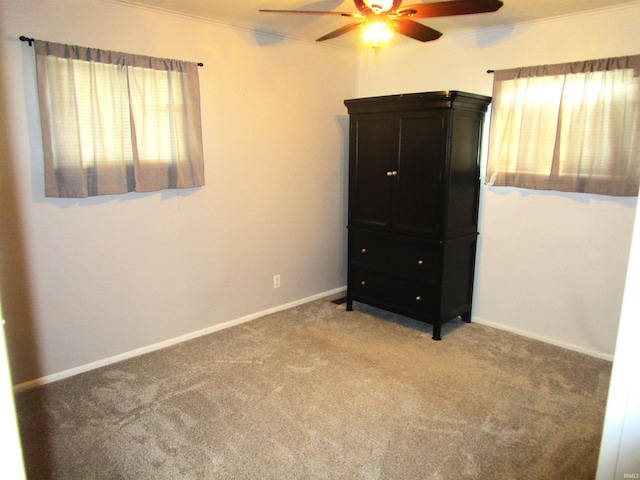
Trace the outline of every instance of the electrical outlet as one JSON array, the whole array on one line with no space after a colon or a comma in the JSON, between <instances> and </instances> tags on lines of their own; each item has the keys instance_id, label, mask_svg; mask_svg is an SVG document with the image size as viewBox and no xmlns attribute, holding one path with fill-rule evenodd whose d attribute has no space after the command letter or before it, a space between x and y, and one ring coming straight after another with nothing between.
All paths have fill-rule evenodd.
<instances>
[{"instance_id":1,"label":"electrical outlet","mask_svg":"<svg viewBox=\"0 0 640 480\"><path fill-rule=\"evenodd\" d=\"M278 274L273 276L273 289L278 288L282 285L281 284L280 274Z\"/></svg>"}]
</instances>

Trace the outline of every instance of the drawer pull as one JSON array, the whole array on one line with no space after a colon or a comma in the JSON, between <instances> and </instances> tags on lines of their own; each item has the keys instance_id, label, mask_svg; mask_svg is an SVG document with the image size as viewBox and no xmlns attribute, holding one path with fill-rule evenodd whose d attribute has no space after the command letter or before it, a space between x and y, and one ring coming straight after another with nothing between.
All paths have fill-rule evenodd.
<instances>
[{"instance_id":1,"label":"drawer pull","mask_svg":"<svg viewBox=\"0 0 640 480\"><path fill-rule=\"evenodd\" d=\"M366 286L366 280L365 282L364 280L360 282L360 285L364 286L365 284Z\"/></svg>"},{"instance_id":2,"label":"drawer pull","mask_svg":"<svg viewBox=\"0 0 640 480\"><path fill-rule=\"evenodd\" d=\"M416 301L421 301L422 299L423 298L419 295L415 297Z\"/></svg>"},{"instance_id":3,"label":"drawer pull","mask_svg":"<svg viewBox=\"0 0 640 480\"><path fill-rule=\"evenodd\" d=\"M421 259L417 261L418 265L423 265L424 263L425 262Z\"/></svg>"},{"instance_id":4,"label":"drawer pull","mask_svg":"<svg viewBox=\"0 0 640 480\"><path fill-rule=\"evenodd\" d=\"M361 253L366 254L367 250L366 248L362 248L361 251Z\"/></svg>"}]
</instances>

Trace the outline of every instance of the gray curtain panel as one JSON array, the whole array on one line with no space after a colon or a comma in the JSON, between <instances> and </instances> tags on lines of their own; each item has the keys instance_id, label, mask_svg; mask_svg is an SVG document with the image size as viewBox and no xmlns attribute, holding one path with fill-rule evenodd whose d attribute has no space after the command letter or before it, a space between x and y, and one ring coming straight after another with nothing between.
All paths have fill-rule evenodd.
<instances>
[{"instance_id":1,"label":"gray curtain panel","mask_svg":"<svg viewBox=\"0 0 640 480\"><path fill-rule=\"evenodd\" d=\"M496 71L494 79L489 151L486 183L490 185L626 196L637 196L640 176L640 55L561 64L536 66Z\"/></svg>"}]
</instances>

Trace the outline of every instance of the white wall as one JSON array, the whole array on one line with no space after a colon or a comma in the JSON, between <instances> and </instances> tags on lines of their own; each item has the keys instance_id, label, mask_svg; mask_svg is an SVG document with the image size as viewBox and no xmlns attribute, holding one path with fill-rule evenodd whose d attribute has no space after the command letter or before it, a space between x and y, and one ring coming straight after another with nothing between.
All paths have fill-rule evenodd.
<instances>
[{"instance_id":1,"label":"white wall","mask_svg":"<svg viewBox=\"0 0 640 480\"><path fill-rule=\"evenodd\" d=\"M1 147L2 171L14 176L2 193L2 215L10 225L2 230L2 277L12 280L2 291L14 383L20 383L67 370L345 286L347 147L348 124L343 100L355 95L357 56L347 52L140 8L98 0L2 0L0 20L1 96L6 107L1 120L6 130ZM206 187L189 190L74 199L48 199L43 196L42 156L32 48L17 39L21 35L76 45L203 62L200 72ZM282 287L272 288L272 275L281 274Z\"/></svg>"},{"instance_id":2,"label":"white wall","mask_svg":"<svg viewBox=\"0 0 640 480\"><path fill-rule=\"evenodd\" d=\"M360 57L342 51L98 0L0 0L1 125L0 132L1 201L0 276L12 280L2 286L9 347L15 383L50 375L341 287L345 282L347 116L342 101L346 98L407 92L456 89L491 95L492 78L486 69L634 54L640 44L640 6L629 6L463 36L446 35L428 44L413 43ZM22 34L65 43L205 62L200 71L207 185L200 189L76 200L44 199L39 131L32 50L16 38ZM613 352L636 199L484 187L482 194L480 236L474 320L506 328L608 358ZM274 291L271 282L274 274L282 274L282 287Z\"/></svg>"},{"instance_id":3,"label":"white wall","mask_svg":"<svg viewBox=\"0 0 640 480\"><path fill-rule=\"evenodd\" d=\"M614 350L637 197L628 198L484 187L481 195L480 234L473 320L518 332L605 358L611 358ZM492 77L485 70L640 54L640 3L617 8L529 23L515 27L486 30L475 35L454 36L445 34L440 40L425 44L411 43L361 58L359 73L359 96L442 90L464 90L490 96L492 91Z\"/></svg>"}]
</instances>

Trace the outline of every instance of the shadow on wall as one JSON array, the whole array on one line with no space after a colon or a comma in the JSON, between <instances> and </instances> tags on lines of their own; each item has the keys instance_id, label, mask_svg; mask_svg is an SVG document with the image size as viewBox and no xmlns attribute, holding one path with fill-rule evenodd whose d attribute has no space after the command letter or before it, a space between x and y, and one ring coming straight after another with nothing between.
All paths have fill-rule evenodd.
<instances>
[{"instance_id":1,"label":"shadow on wall","mask_svg":"<svg viewBox=\"0 0 640 480\"><path fill-rule=\"evenodd\" d=\"M636 208L638 196L625 196L603 195L591 193L573 192L567 192L552 190L538 190L507 186L494 186L482 185L493 194L504 197L512 195L517 195L522 198L528 197L532 198L539 197L553 197L560 198L587 205L595 202L606 203L614 203L629 208Z\"/></svg>"},{"instance_id":2,"label":"shadow on wall","mask_svg":"<svg viewBox=\"0 0 640 480\"><path fill-rule=\"evenodd\" d=\"M261 23L268 26L265 30L279 31L280 27L294 22L298 31L304 30L305 27L313 24L323 17L322 15L313 15L278 13L265 13L261 12ZM257 44L264 47L280 43L285 39L285 35L256 30L252 33ZM294 10L323 11L334 11L343 3L342 0L333 0L329 2L325 0L323 1L311 2L300 8ZM287 9L287 7L278 6L274 0L273 5L266 4L260 8L266 9ZM356 10L353 4L350 7L342 10L351 12Z\"/></svg>"},{"instance_id":3,"label":"shadow on wall","mask_svg":"<svg viewBox=\"0 0 640 480\"><path fill-rule=\"evenodd\" d=\"M14 154L6 117L0 124L0 198L0 295L5 323L5 333L13 383L18 384L41 377L40 363L32 304L32 299L23 235L13 162ZM4 83L0 81L0 111L7 112L7 93L3 88ZM0 64L4 64L4 50L0 47Z\"/></svg>"},{"instance_id":4,"label":"shadow on wall","mask_svg":"<svg viewBox=\"0 0 640 480\"><path fill-rule=\"evenodd\" d=\"M42 377L41 363L39 355L26 255L15 175L14 162L15 150L12 145L8 118L2 118L0 122L0 193L0 298L5 325L4 329L13 385ZM50 444L49 435L45 429L34 432L21 430L20 436L23 440L30 435L35 436L40 444ZM0 112L7 112L7 92L3 89L5 82L0 81ZM42 471L49 471L48 459L42 459ZM0 64L4 64L4 49L0 47Z\"/></svg>"}]
</instances>

